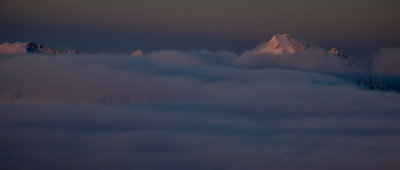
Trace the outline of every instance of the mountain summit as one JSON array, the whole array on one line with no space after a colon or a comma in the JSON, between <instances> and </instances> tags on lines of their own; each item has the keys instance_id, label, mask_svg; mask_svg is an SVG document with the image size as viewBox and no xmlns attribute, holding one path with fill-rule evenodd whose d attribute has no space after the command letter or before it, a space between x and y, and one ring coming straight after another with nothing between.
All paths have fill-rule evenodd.
<instances>
[{"instance_id":1,"label":"mountain summit","mask_svg":"<svg viewBox=\"0 0 400 170\"><path fill-rule=\"evenodd\" d=\"M0 44L0 54L21 54L36 53L50 55L63 54L72 55L76 54L80 54L79 50L70 49L64 50L55 49L39 44L33 43L35 42L27 41L29 42L24 42L6 43Z\"/></svg>"},{"instance_id":2,"label":"mountain summit","mask_svg":"<svg viewBox=\"0 0 400 170\"><path fill-rule=\"evenodd\" d=\"M144 55L143 51L139 49L140 50L137 50L131 53L130 56L143 56Z\"/></svg>"},{"instance_id":3,"label":"mountain summit","mask_svg":"<svg viewBox=\"0 0 400 170\"><path fill-rule=\"evenodd\" d=\"M296 54L307 50L311 48L310 47L294 39L292 35L288 34L276 34L267 42L263 43L257 47L255 52L258 54L268 54L279 55L292 54Z\"/></svg>"}]
</instances>

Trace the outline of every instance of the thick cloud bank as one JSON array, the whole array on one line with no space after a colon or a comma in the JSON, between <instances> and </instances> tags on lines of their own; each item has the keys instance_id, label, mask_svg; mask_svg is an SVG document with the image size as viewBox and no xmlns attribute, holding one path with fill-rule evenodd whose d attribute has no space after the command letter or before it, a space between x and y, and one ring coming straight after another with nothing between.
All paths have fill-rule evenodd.
<instances>
[{"instance_id":1,"label":"thick cloud bank","mask_svg":"<svg viewBox=\"0 0 400 170\"><path fill-rule=\"evenodd\" d=\"M249 68L268 68L273 67L284 68L288 68L313 71L322 72L358 72L360 68L351 66L353 60L349 59L338 56L334 54L331 54L324 50L318 48L311 50L306 51L296 54L277 55L269 54L257 54L257 52L252 50L251 51L247 51L241 56L233 62L238 66Z\"/></svg>"},{"instance_id":2,"label":"thick cloud bank","mask_svg":"<svg viewBox=\"0 0 400 170\"><path fill-rule=\"evenodd\" d=\"M247 67L255 63L252 59L226 52L193 51L189 52L173 51L158 51L142 56L98 55L63 56L29 55L3 56L0 61L0 169L399 169L400 145L400 97L399 93L363 90L346 81L317 72L333 65L322 62L342 64L335 59L322 59L312 64L299 59L300 67L296 67L295 62L287 60L275 64L268 61L261 66ZM285 67L301 69L309 71L286 70ZM347 69L337 69L343 73ZM373 67L380 68L379 63Z\"/></svg>"}]
</instances>

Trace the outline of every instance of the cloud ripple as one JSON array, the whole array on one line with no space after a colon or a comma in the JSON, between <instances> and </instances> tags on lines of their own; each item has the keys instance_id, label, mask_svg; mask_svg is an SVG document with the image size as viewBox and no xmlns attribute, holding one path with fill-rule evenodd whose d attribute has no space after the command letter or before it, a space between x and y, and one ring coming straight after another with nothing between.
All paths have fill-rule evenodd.
<instances>
[{"instance_id":1,"label":"cloud ripple","mask_svg":"<svg viewBox=\"0 0 400 170\"><path fill-rule=\"evenodd\" d=\"M290 70L274 68L256 69L237 68L228 63L239 57L229 53L195 52L182 52L170 51L134 57L118 55L47 56L35 55L22 55L3 57L0 62L0 113L0 169L331 169L398 169L400 165L397 160L400 156L400 104L400 95L394 93L362 90L347 82L328 75L315 72ZM200 56L195 60L179 60L187 55L194 58ZM212 59L221 55L230 59ZM163 55L168 57L160 59Z\"/></svg>"}]
</instances>

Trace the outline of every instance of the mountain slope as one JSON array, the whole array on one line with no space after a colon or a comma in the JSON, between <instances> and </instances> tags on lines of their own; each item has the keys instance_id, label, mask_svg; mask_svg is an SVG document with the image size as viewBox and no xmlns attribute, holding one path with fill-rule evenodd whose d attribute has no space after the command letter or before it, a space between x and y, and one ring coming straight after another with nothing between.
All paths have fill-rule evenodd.
<instances>
[{"instance_id":1,"label":"mountain slope","mask_svg":"<svg viewBox=\"0 0 400 170\"><path fill-rule=\"evenodd\" d=\"M292 35L288 34L276 34L267 42L263 43L256 48L256 53L259 54L268 54L277 55L294 54L302 52L310 49L310 47L294 39Z\"/></svg>"}]
</instances>

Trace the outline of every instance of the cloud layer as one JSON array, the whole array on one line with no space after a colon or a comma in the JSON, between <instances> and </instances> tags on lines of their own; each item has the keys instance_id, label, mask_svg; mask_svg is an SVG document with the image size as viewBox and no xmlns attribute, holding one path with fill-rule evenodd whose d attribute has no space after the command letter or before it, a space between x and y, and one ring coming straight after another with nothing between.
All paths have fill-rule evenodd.
<instances>
[{"instance_id":1,"label":"cloud layer","mask_svg":"<svg viewBox=\"0 0 400 170\"><path fill-rule=\"evenodd\" d=\"M379 54L374 57L372 63L372 72L387 74L398 75L400 75L400 49L398 48L382 48L379 53Z\"/></svg>"},{"instance_id":2,"label":"cloud layer","mask_svg":"<svg viewBox=\"0 0 400 170\"><path fill-rule=\"evenodd\" d=\"M325 56L312 62L305 61L317 56L301 56L293 61L286 58L281 61L272 60L246 54L239 56L229 52L191 51L187 52L169 50L150 53L143 56L105 55L55 56L33 55L2 56L0 60L0 139L0 169L212 169L398 169L400 165L397 160L400 156L400 104L400 95L396 93L363 90L350 83L323 73L330 70L345 72L339 60ZM260 60L267 60L259 65L252 65ZM245 67L238 65L246 63L251 63Z\"/></svg>"}]
</instances>

